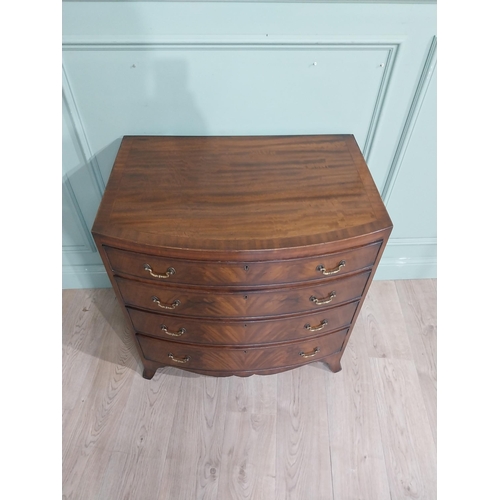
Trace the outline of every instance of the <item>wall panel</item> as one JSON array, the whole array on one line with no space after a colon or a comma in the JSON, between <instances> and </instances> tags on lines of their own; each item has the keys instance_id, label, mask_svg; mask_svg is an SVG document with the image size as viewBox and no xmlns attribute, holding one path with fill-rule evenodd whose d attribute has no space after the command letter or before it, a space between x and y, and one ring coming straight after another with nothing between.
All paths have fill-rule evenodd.
<instances>
[{"instance_id":1,"label":"wall panel","mask_svg":"<svg viewBox=\"0 0 500 500\"><path fill-rule=\"evenodd\" d=\"M420 194L432 201L435 191L435 150L428 148L425 154L421 152L422 142L428 142L435 130L435 112L425 73L429 68L429 53L435 66L435 4L342 3L146 2L63 2L63 183L64 287L103 286L108 283L88 235L122 135L141 134L188 135L237 135L353 133L364 153L380 192L385 194L388 208L396 227L379 273L384 279L435 274L435 204L426 203L425 221L417 214L414 199L407 196L418 177Z\"/></svg>"}]
</instances>

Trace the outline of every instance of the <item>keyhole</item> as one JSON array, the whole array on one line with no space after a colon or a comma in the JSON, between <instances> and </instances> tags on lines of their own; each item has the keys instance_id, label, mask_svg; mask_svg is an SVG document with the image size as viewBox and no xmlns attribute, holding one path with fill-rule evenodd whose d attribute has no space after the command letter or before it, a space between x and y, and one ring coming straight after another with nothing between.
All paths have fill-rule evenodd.
<instances>
[{"instance_id":1,"label":"keyhole","mask_svg":"<svg viewBox=\"0 0 500 500\"><path fill-rule=\"evenodd\" d=\"M249 266L247 265L245 265L244 268L245 271L248 271L249 270Z\"/></svg>"}]
</instances>

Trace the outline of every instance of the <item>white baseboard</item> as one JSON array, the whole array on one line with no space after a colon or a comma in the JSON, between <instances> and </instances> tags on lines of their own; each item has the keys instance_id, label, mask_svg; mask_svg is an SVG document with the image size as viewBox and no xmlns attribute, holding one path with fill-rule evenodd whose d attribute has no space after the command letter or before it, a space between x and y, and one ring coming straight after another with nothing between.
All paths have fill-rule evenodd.
<instances>
[{"instance_id":1,"label":"white baseboard","mask_svg":"<svg viewBox=\"0 0 500 500\"><path fill-rule=\"evenodd\" d=\"M378 267L374 279L379 280L420 279L437 278L437 270L436 243L425 244L393 245L389 243ZM103 265L90 265L88 266L64 266L62 276L62 289L101 288L107 288L112 287ZM419 257L418 253L425 254ZM395 252L400 256L394 256Z\"/></svg>"},{"instance_id":2,"label":"white baseboard","mask_svg":"<svg viewBox=\"0 0 500 500\"><path fill-rule=\"evenodd\" d=\"M399 258L388 258L386 259L382 258L373 280L389 280L412 279L422 279L437 278L437 258Z\"/></svg>"},{"instance_id":3,"label":"white baseboard","mask_svg":"<svg viewBox=\"0 0 500 500\"><path fill-rule=\"evenodd\" d=\"M62 279L62 289L68 289L100 288L110 288L111 284L105 270L104 265L91 265L87 266L63 266Z\"/></svg>"}]
</instances>

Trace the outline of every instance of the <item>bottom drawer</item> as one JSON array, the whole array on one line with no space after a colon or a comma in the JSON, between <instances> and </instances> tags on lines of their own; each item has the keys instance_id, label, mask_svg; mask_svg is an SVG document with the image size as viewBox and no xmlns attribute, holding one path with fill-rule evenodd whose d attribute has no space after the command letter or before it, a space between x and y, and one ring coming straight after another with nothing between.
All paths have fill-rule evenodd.
<instances>
[{"instance_id":1,"label":"bottom drawer","mask_svg":"<svg viewBox=\"0 0 500 500\"><path fill-rule=\"evenodd\" d=\"M292 342L278 346L258 347L221 347L186 344L156 339L138 334L137 338L146 359L169 366L174 366L188 369L214 371L235 371L262 370L290 366L297 366L329 356L341 350L348 331L347 327L346 329L304 341Z\"/></svg>"}]
</instances>

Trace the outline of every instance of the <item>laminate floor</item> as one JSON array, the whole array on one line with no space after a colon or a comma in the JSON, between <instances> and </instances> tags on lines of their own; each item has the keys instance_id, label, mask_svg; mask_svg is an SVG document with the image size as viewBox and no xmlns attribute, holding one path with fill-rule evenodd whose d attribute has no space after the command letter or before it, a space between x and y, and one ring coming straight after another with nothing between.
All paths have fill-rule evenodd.
<instances>
[{"instance_id":1,"label":"laminate floor","mask_svg":"<svg viewBox=\"0 0 500 500\"><path fill-rule=\"evenodd\" d=\"M436 499L436 280L373 281L342 361L343 370L335 375L319 361L291 371L268 376L213 378L192 374L173 368L159 369L151 381L143 380L132 337L111 289L63 290L63 344L62 487L64 500L189 500L202 499L393 500Z\"/></svg>"}]
</instances>

